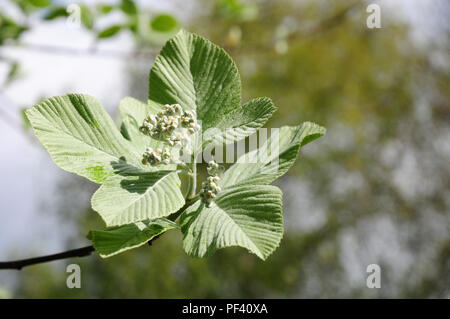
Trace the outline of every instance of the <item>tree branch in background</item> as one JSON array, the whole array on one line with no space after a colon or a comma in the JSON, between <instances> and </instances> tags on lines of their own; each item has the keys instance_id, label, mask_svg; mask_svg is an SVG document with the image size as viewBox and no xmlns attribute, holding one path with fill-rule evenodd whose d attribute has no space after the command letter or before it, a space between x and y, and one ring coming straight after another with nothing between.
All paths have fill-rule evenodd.
<instances>
[{"instance_id":1,"label":"tree branch in background","mask_svg":"<svg viewBox=\"0 0 450 319\"><path fill-rule=\"evenodd\" d=\"M288 38L288 40L295 40L301 38L312 36L334 28L338 26L343 22L344 22L346 18L348 13L357 6L361 4L358 0L355 2L351 3L340 10L335 14L320 21L316 24L312 26L291 34Z\"/></svg>"},{"instance_id":2,"label":"tree branch in background","mask_svg":"<svg viewBox=\"0 0 450 319\"><path fill-rule=\"evenodd\" d=\"M117 50L98 50L94 47L86 49L73 48L50 45L36 44L32 44L20 43L22 44L10 45L8 46L12 48L17 48L26 50L37 51L45 53L56 54L60 54L76 56L83 55L92 55L104 57L108 57L122 59L126 59L132 57L137 57L150 58L155 56L159 51L159 50L147 48L145 49L137 49L130 52L126 52Z\"/></svg>"},{"instance_id":3,"label":"tree branch in background","mask_svg":"<svg viewBox=\"0 0 450 319\"><path fill-rule=\"evenodd\" d=\"M36 264L63 259L75 257L82 257L90 255L94 251L94 247L92 245L59 253L55 254L26 259L4 262L0 262L0 269L13 269L20 270L24 267Z\"/></svg>"}]
</instances>

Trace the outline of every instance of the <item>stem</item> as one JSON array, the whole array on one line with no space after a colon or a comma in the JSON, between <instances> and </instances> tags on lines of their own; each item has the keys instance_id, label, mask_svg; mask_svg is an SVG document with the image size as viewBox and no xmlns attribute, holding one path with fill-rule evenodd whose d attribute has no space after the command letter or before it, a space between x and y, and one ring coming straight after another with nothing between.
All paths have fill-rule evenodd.
<instances>
[{"instance_id":1,"label":"stem","mask_svg":"<svg viewBox=\"0 0 450 319\"><path fill-rule=\"evenodd\" d=\"M194 197L196 193L197 175L197 166L194 158L194 161L192 167L192 177L191 181L192 185L191 186L190 193L188 196L188 198L192 198Z\"/></svg>"},{"instance_id":2,"label":"stem","mask_svg":"<svg viewBox=\"0 0 450 319\"><path fill-rule=\"evenodd\" d=\"M185 209L195 202L200 198L200 194L196 194L195 196L190 199L187 199L183 207L179 209L179 210L168 217L169 220L174 221L183 213Z\"/></svg>"},{"instance_id":3,"label":"stem","mask_svg":"<svg viewBox=\"0 0 450 319\"><path fill-rule=\"evenodd\" d=\"M91 253L95 251L94 247L92 246L88 246L59 253L55 254L42 256L33 258L18 260L14 261L0 262L0 269L15 269L20 270L24 267L31 265L52 261L57 260L75 257L82 257L90 255Z\"/></svg>"}]
</instances>

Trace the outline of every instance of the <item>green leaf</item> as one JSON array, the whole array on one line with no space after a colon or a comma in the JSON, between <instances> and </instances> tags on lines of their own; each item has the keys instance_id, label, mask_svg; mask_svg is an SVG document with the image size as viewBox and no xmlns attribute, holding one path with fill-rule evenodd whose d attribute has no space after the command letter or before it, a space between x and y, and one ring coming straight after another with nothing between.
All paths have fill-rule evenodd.
<instances>
[{"instance_id":1,"label":"green leaf","mask_svg":"<svg viewBox=\"0 0 450 319\"><path fill-rule=\"evenodd\" d=\"M123 28L123 26L121 25L113 25L99 32L97 36L99 39L102 38L108 38L113 36L120 32Z\"/></svg>"},{"instance_id":2,"label":"green leaf","mask_svg":"<svg viewBox=\"0 0 450 319\"><path fill-rule=\"evenodd\" d=\"M160 32L172 32L178 28L178 21L172 15L166 14L157 14L151 21L151 26L153 30Z\"/></svg>"},{"instance_id":3,"label":"green leaf","mask_svg":"<svg viewBox=\"0 0 450 319\"><path fill-rule=\"evenodd\" d=\"M12 61L9 66L10 68L6 79L4 84L5 86L10 84L19 78L20 74L20 64L16 61Z\"/></svg>"},{"instance_id":4,"label":"green leaf","mask_svg":"<svg viewBox=\"0 0 450 319\"><path fill-rule=\"evenodd\" d=\"M159 104L171 104L178 103L186 110L192 109L196 110L198 118L202 123L202 132L212 127L223 131L232 128L229 133L215 134L216 142L233 142L255 132L255 130L263 125L273 112L275 108L268 99L255 99L241 107L241 84L239 74L236 66L230 57L226 52L209 41L197 35L181 30L175 37L168 41L155 61L150 74L149 99ZM206 142L204 146L210 143Z\"/></svg>"},{"instance_id":5,"label":"green leaf","mask_svg":"<svg viewBox=\"0 0 450 319\"><path fill-rule=\"evenodd\" d=\"M142 246L157 236L171 229L178 228L177 224L167 219L161 218L155 220L139 222L112 228L101 231L95 230L89 232L88 237L93 243L94 247L101 257L105 258L113 256L125 251Z\"/></svg>"},{"instance_id":6,"label":"green leaf","mask_svg":"<svg viewBox=\"0 0 450 319\"><path fill-rule=\"evenodd\" d=\"M98 7L97 7L101 14L107 14L113 11L115 7L113 5L109 5L99 4Z\"/></svg>"},{"instance_id":7,"label":"green leaf","mask_svg":"<svg viewBox=\"0 0 450 319\"><path fill-rule=\"evenodd\" d=\"M248 21L256 19L258 15L258 8L257 4L246 1L238 0L217 0L216 3L216 13L219 17L231 19L235 19L244 21Z\"/></svg>"},{"instance_id":8,"label":"green leaf","mask_svg":"<svg viewBox=\"0 0 450 319\"><path fill-rule=\"evenodd\" d=\"M151 172L128 168L119 174L112 177L105 181L93 196L91 201L93 209L97 211L103 219L108 227L122 225L144 220L167 216L175 212L183 206L184 202L184 198L180 189L181 184L179 179L177 173L172 170L163 170Z\"/></svg>"},{"instance_id":9,"label":"green leaf","mask_svg":"<svg viewBox=\"0 0 450 319\"><path fill-rule=\"evenodd\" d=\"M161 108L159 105L151 104L146 104L136 99L127 96L126 98L122 99L119 107L122 120L121 131L124 137L133 143L133 144L139 151L143 153L147 147L157 148L162 146L163 143L143 134L139 129L146 117L151 114L155 114L159 112Z\"/></svg>"},{"instance_id":10,"label":"green leaf","mask_svg":"<svg viewBox=\"0 0 450 319\"><path fill-rule=\"evenodd\" d=\"M50 0L27 0L27 2L36 7L40 7L41 8L46 7L52 4Z\"/></svg>"},{"instance_id":11,"label":"green leaf","mask_svg":"<svg viewBox=\"0 0 450 319\"><path fill-rule=\"evenodd\" d=\"M46 20L53 20L57 18L63 17L67 17L69 15L66 8L64 7L52 7L44 14L43 19Z\"/></svg>"},{"instance_id":12,"label":"green leaf","mask_svg":"<svg viewBox=\"0 0 450 319\"><path fill-rule=\"evenodd\" d=\"M133 15L137 14L137 8L133 0L122 0L120 6L121 10L125 13L129 15Z\"/></svg>"},{"instance_id":13,"label":"green leaf","mask_svg":"<svg viewBox=\"0 0 450 319\"><path fill-rule=\"evenodd\" d=\"M240 246L246 248L260 258L264 260L278 247L282 237L283 231L282 204L282 194L280 189L274 186L266 185L244 185L239 187L235 187L222 191L215 200L212 207L207 208L199 201L188 208L180 217L181 228L184 235L183 247L188 254L195 257L204 257L212 254L216 249L233 246Z\"/></svg>"},{"instance_id":14,"label":"green leaf","mask_svg":"<svg viewBox=\"0 0 450 319\"><path fill-rule=\"evenodd\" d=\"M98 101L90 96L70 94L66 96L50 98L40 103L26 112L36 135L47 149L57 165L66 170L80 175L98 183L104 183L94 195L92 199L92 206L102 217L108 226L122 225L152 218L167 216L174 212L184 204L184 199L179 188L180 182L176 171L168 171L150 172L155 169L141 164L142 153L138 150L120 134L112 120L104 110ZM165 170L174 169L175 165L166 165Z\"/></svg>"},{"instance_id":15,"label":"green leaf","mask_svg":"<svg viewBox=\"0 0 450 319\"><path fill-rule=\"evenodd\" d=\"M325 128L310 122L306 122L300 125L292 127L286 126L281 128L278 134L270 137L263 146L240 157L235 164L226 171L219 184L223 187L244 183L261 184L269 184L279 177L285 174L294 163L301 147L325 134Z\"/></svg>"},{"instance_id":16,"label":"green leaf","mask_svg":"<svg viewBox=\"0 0 450 319\"><path fill-rule=\"evenodd\" d=\"M81 11L81 22L84 26L86 28L89 30L92 30L93 28L94 22L94 18L93 14L90 9L86 6L82 6L80 7Z\"/></svg>"},{"instance_id":17,"label":"green leaf","mask_svg":"<svg viewBox=\"0 0 450 319\"><path fill-rule=\"evenodd\" d=\"M22 126L25 131L28 131L31 127L31 126L30 122L26 114L27 109L21 109L20 114L21 114L22 122Z\"/></svg>"},{"instance_id":18,"label":"green leaf","mask_svg":"<svg viewBox=\"0 0 450 319\"><path fill-rule=\"evenodd\" d=\"M202 121L203 130L211 127L226 128L222 123L228 123L226 120L231 112L240 107L241 86L238 71L233 61L224 50L216 46L209 41L197 35L181 30L175 37L168 41L155 61L150 73L149 86L149 99L159 104L173 104L178 103L186 110L194 109L197 113L198 119Z\"/></svg>"},{"instance_id":19,"label":"green leaf","mask_svg":"<svg viewBox=\"0 0 450 319\"><path fill-rule=\"evenodd\" d=\"M117 167L125 165L133 165L137 167L143 167L139 160L140 155L128 141L124 139L116 128L115 124L96 99L88 95L71 94L55 97L45 100L25 112L28 117L36 135L48 151L56 164L63 169L87 178L96 183L101 183L114 174Z\"/></svg>"},{"instance_id":20,"label":"green leaf","mask_svg":"<svg viewBox=\"0 0 450 319\"><path fill-rule=\"evenodd\" d=\"M17 24L15 21L4 15L0 12L0 45L2 45L6 39L12 39L16 40L20 37L22 33L28 29L27 27Z\"/></svg>"},{"instance_id":21,"label":"green leaf","mask_svg":"<svg viewBox=\"0 0 450 319\"><path fill-rule=\"evenodd\" d=\"M218 134L211 129L211 134L205 133L203 137L203 143L204 147L209 144L216 144L216 145L233 143L255 133L259 128L263 126L272 115L276 109L272 102L269 98L256 98L243 105L242 108L238 108L231 112L226 120L229 122L223 124L227 127L221 134Z\"/></svg>"}]
</instances>

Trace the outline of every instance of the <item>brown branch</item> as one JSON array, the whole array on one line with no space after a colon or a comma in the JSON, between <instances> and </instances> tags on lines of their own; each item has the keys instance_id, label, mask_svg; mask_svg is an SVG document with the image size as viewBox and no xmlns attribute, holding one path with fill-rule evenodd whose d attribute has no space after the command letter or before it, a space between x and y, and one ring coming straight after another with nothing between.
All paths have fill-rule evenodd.
<instances>
[{"instance_id":1,"label":"brown branch","mask_svg":"<svg viewBox=\"0 0 450 319\"><path fill-rule=\"evenodd\" d=\"M75 257L82 257L90 255L94 251L94 247L92 246L88 246L59 253L55 254L26 259L18 260L14 261L0 262L0 269L13 269L20 270L24 267L36 264L57 260Z\"/></svg>"},{"instance_id":2,"label":"brown branch","mask_svg":"<svg viewBox=\"0 0 450 319\"><path fill-rule=\"evenodd\" d=\"M37 257L19 260L14 261L0 262L0 269L13 269L20 270L24 267L41 263L50 262L52 261L64 259L76 257L83 257L88 256L95 251L94 247L91 245L80 248L69 250L59 253ZM153 241L160 237L160 234L147 242L151 246Z\"/></svg>"}]
</instances>

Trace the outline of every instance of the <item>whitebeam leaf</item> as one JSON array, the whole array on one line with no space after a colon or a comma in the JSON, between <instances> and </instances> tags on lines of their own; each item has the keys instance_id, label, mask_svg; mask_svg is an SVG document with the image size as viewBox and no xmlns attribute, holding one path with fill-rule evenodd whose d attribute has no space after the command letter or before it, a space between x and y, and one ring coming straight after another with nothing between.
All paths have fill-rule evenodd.
<instances>
[{"instance_id":1,"label":"whitebeam leaf","mask_svg":"<svg viewBox=\"0 0 450 319\"><path fill-rule=\"evenodd\" d=\"M215 130L210 130L210 135L208 131L203 135L203 143L204 147L210 144L218 145L234 143L254 133L265 124L275 111L277 109L269 98L256 98L243 105L241 108L235 109L235 111L230 113L228 117L224 121L223 126L227 128L221 131L219 135Z\"/></svg>"},{"instance_id":2,"label":"whitebeam leaf","mask_svg":"<svg viewBox=\"0 0 450 319\"><path fill-rule=\"evenodd\" d=\"M239 75L237 68L232 60L225 51L202 37L181 30L176 36L167 42L156 59L150 72L149 87L149 99L160 104L179 104L186 110L192 109L196 110L198 119L203 120L203 128L217 127L222 118L239 107L241 95L241 87Z\"/></svg>"},{"instance_id":3,"label":"whitebeam leaf","mask_svg":"<svg viewBox=\"0 0 450 319\"><path fill-rule=\"evenodd\" d=\"M269 184L286 173L295 161L301 147L325 134L325 128L310 122L306 122L300 125L292 127L286 126L281 128L278 134L270 137L263 146L258 149L245 154L237 160L237 162L226 171L219 185L223 187L239 184Z\"/></svg>"},{"instance_id":4,"label":"whitebeam leaf","mask_svg":"<svg viewBox=\"0 0 450 319\"><path fill-rule=\"evenodd\" d=\"M108 227L122 225L145 220L168 216L176 211L184 205L184 198L180 190L181 182L176 172L169 170L164 170L149 172L134 170L129 170L114 176L105 181L93 196L91 201L93 209L97 211L103 219Z\"/></svg>"},{"instance_id":5,"label":"whitebeam leaf","mask_svg":"<svg viewBox=\"0 0 450 319\"><path fill-rule=\"evenodd\" d=\"M199 201L189 207L181 216L180 223L184 237L183 246L188 255L202 257L212 254L216 249L233 246L240 246L246 248L260 258L264 260L278 247L282 237L283 231L282 204L282 194L280 189L274 186L266 185L242 185L244 186L230 188L221 192L215 200L212 206L208 208Z\"/></svg>"},{"instance_id":6,"label":"whitebeam leaf","mask_svg":"<svg viewBox=\"0 0 450 319\"><path fill-rule=\"evenodd\" d=\"M178 228L177 224L167 219L160 218L149 221L144 221L107 229L102 231L94 230L89 232L88 237L93 243L94 247L101 257L105 258L110 257L125 251L142 246L155 237L171 229Z\"/></svg>"},{"instance_id":7,"label":"whitebeam leaf","mask_svg":"<svg viewBox=\"0 0 450 319\"><path fill-rule=\"evenodd\" d=\"M233 128L235 132L221 138L219 142L233 142L251 134L265 123L275 109L267 99L256 99L241 107L241 83L237 67L231 58L224 50L198 35L181 30L175 37L168 41L155 61L150 73L149 86L149 100L158 104L180 104L183 109L187 110L194 109L202 125L202 132L212 128L223 130Z\"/></svg>"},{"instance_id":8,"label":"whitebeam leaf","mask_svg":"<svg viewBox=\"0 0 450 319\"><path fill-rule=\"evenodd\" d=\"M154 147L152 148L162 147L163 143L152 138L142 133L139 129L146 117L151 114L156 114L161 110L161 106L154 103L147 104L131 97L127 97L122 99L119 107L122 120L121 129L122 134L127 140L131 141L136 148L142 153L144 152L147 147Z\"/></svg>"},{"instance_id":9,"label":"whitebeam leaf","mask_svg":"<svg viewBox=\"0 0 450 319\"><path fill-rule=\"evenodd\" d=\"M126 161L139 167L141 166L138 159L139 155L136 150L128 141L123 138L110 117L96 99L88 95L70 94L69 95L53 97L45 100L25 112L34 130L35 134L47 149L55 163L64 170L83 176L97 183L102 183L110 176L114 175L114 163Z\"/></svg>"}]
</instances>

